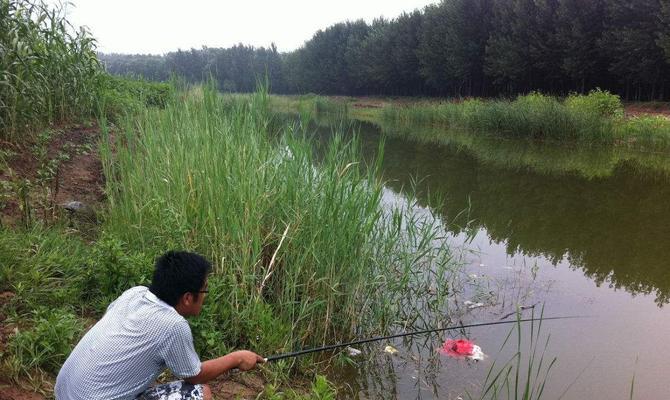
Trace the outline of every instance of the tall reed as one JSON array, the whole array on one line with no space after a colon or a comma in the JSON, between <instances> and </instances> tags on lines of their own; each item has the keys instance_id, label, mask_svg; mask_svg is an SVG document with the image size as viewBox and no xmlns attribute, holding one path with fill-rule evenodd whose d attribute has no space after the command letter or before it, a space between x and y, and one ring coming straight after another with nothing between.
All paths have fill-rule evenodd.
<instances>
[{"instance_id":1,"label":"tall reed","mask_svg":"<svg viewBox=\"0 0 670 400\"><path fill-rule=\"evenodd\" d=\"M95 50L95 41L84 28L76 30L66 20L61 6L53 8L40 0L0 0L0 86L0 139L17 139L39 125L69 119L92 115L95 110L100 69Z\"/></svg>"},{"instance_id":2,"label":"tall reed","mask_svg":"<svg viewBox=\"0 0 670 400\"><path fill-rule=\"evenodd\" d=\"M210 292L204 318L195 322L196 339L213 354L241 344L262 351L285 351L304 346L335 342L390 327L403 316L402 306L410 291L420 286L423 294L429 282L438 282L439 290L430 296L445 297L452 257L446 244L437 245L441 221L412 215L409 206L385 212L381 205L382 185L375 176L377 165L363 166L357 144L337 137L328 147L322 159L316 160L300 124L285 124L279 136L271 134L272 118L268 111L268 96L263 90L248 98L224 98L216 93L215 85L208 85L199 96L183 96L164 110L148 110L136 120L123 120L124 132L117 135L116 154L108 146L103 152L111 207L104 230L128 243L128 247L147 254L174 248L189 248L205 253L217 266L209 282Z\"/></svg>"}]
</instances>

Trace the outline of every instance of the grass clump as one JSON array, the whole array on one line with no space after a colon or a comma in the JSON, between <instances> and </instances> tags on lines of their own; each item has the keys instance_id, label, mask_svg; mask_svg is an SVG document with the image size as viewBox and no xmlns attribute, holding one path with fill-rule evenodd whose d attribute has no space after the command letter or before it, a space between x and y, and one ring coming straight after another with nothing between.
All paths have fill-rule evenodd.
<instances>
[{"instance_id":1,"label":"grass clump","mask_svg":"<svg viewBox=\"0 0 670 400\"><path fill-rule=\"evenodd\" d=\"M10 376L16 377L23 373L29 374L36 370L42 370L53 374L57 373L61 366L84 331L84 326L81 320L69 309L53 309L45 307L40 307L32 311L28 319L31 328L24 330L19 328L17 333L10 338L9 349L11 355L4 365L9 366Z\"/></svg>"},{"instance_id":2,"label":"grass clump","mask_svg":"<svg viewBox=\"0 0 670 400\"><path fill-rule=\"evenodd\" d=\"M337 397L337 392L334 386L329 382L325 376L321 375L317 375L311 386L310 391L306 393L297 393L296 391L290 390L283 392L279 391L274 385L268 385L258 397L260 400L335 400Z\"/></svg>"},{"instance_id":3,"label":"grass clump","mask_svg":"<svg viewBox=\"0 0 670 400\"><path fill-rule=\"evenodd\" d=\"M617 136L622 141L632 144L639 142L646 144L659 144L667 146L670 142L670 120L668 117L659 115L640 115L626 119L624 123L616 128Z\"/></svg>"}]
</instances>

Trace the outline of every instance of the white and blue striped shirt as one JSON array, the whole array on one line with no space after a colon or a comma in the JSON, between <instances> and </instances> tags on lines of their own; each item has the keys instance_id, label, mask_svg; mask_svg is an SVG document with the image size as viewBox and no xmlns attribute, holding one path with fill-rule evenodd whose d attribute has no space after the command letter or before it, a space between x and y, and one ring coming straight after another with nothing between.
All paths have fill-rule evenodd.
<instances>
[{"instance_id":1,"label":"white and blue striped shirt","mask_svg":"<svg viewBox=\"0 0 670 400\"><path fill-rule=\"evenodd\" d=\"M195 376L201 371L201 364L193 345L192 335L188 322L172 307L159 299L145 287L140 286L129 289L125 292L109 306L103 318L90 329L77 345L61 368L56 381L55 394L57 400L132 400L153 384L160 373L167 367L178 377L183 378Z\"/></svg>"}]
</instances>

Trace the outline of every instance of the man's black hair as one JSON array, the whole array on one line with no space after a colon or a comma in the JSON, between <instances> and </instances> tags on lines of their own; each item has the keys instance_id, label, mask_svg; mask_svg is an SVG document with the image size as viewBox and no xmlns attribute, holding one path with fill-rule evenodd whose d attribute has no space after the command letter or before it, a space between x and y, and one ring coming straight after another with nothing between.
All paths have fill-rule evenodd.
<instances>
[{"instance_id":1,"label":"man's black hair","mask_svg":"<svg viewBox=\"0 0 670 400\"><path fill-rule=\"evenodd\" d=\"M152 282L150 287L150 291L166 303L174 307L178 303L181 296L185 293L190 292L196 294L196 299L205 283L207 276L211 269L211 265L209 261L203 257L195 253L180 251L168 251L157 259L155 266Z\"/></svg>"}]
</instances>

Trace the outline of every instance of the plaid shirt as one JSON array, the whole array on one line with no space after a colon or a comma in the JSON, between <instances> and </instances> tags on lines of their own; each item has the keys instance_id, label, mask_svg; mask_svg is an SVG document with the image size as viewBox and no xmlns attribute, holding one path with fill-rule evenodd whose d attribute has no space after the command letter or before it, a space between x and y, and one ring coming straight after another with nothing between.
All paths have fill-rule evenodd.
<instances>
[{"instance_id":1,"label":"plaid shirt","mask_svg":"<svg viewBox=\"0 0 670 400\"><path fill-rule=\"evenodd\" d=\"M201 364L193 345L192 335L188 322L172 307L159 299L145 287L139 286L128 290L110 305L102 319L89 330L72 352L60 370L56 381L55 394L57 400L127 400L134 399L151 385L165 368L169 368L177 377L185 378L197 375L201 369Z\"/></svg>"}]
</instances>

